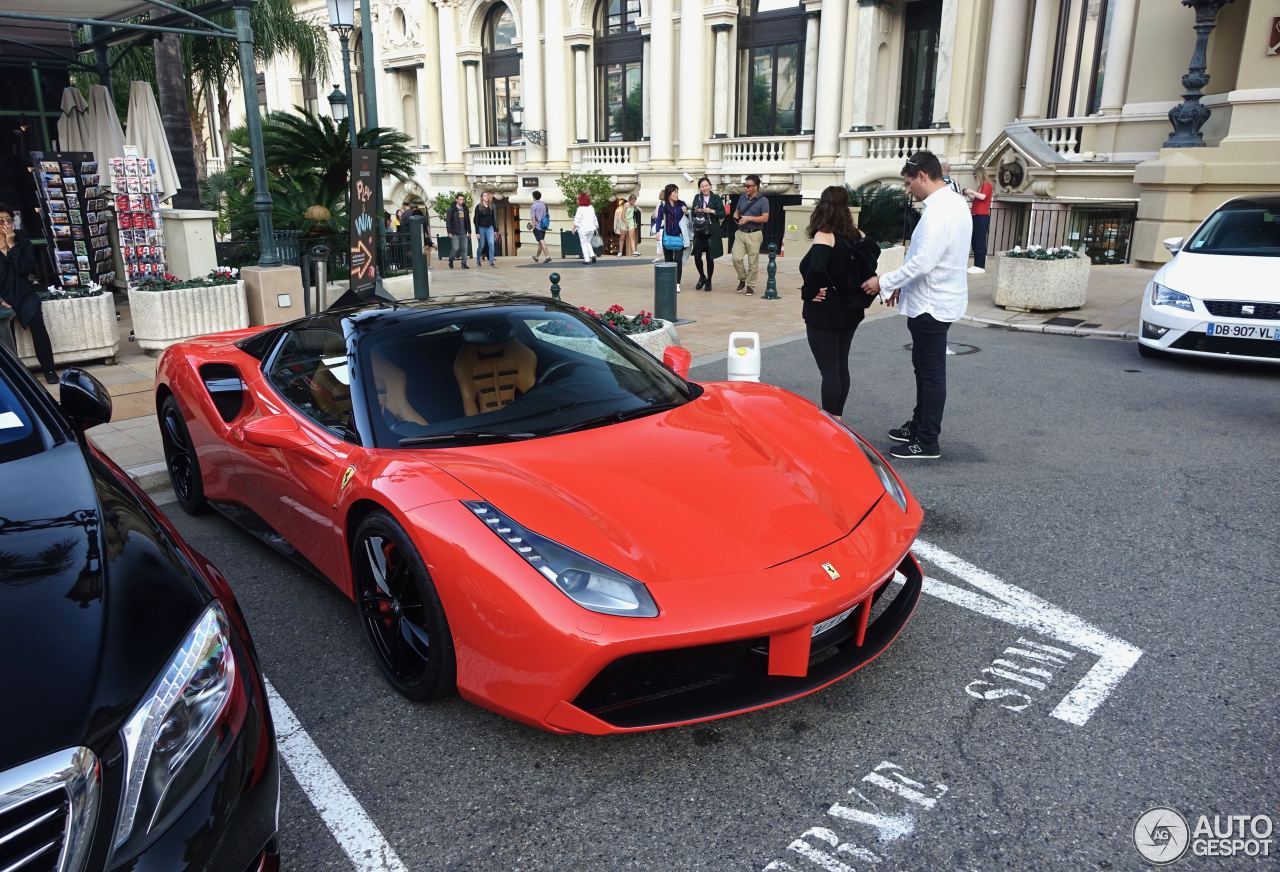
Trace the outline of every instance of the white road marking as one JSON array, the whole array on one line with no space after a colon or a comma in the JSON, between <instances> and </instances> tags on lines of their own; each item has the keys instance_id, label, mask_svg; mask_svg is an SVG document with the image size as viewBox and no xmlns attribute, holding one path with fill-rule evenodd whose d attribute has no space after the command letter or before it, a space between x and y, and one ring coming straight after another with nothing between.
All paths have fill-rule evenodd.
<instances>
[{"instance_id":1,"label":"white road marking","mask_svg":"<svg viewBox=\"0 0 1280 872\"><path fill-rule=\"evenodd\" d=\"M1100 658L1050 713L1053 717L1083 727L1143 654L1142 650L1103 631L1025 590L1009 583L924 540L917 540L912 549L920 558L969 584L986 595L930 577L924 579L924 592L978 613L1057 640ZM1067 654L1050 646L1043 647L1051 653Z\"/></svg>"},{"instance_id":2,"label":"white road marking","mask_svg":"<svg viewBox=\"0 0 1280 872\"><path fill-rule=\"evenodd\" d=\"M292 711L270 683L263 678L277 734L277 746L286 764L357 872L407 872L407 868L299 722Z\"/></svg>"}]
</instances>

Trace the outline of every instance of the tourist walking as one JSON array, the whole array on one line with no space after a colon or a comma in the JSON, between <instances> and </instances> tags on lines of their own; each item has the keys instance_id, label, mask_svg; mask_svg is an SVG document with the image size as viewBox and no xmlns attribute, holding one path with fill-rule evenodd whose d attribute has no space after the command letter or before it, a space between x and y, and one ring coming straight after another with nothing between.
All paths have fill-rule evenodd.
<instances>
[{"instance_id":1,"label":"tourist walking","mask_svg":"<svg viewBox=\"0 0 1280 872\"><path fill-rule=\"evenodd\" d=\"M551 263L551 257L545 239L550 226L550 219L548 207L542 200L540 191L536 190L532 194L533 202L530 208L530 224L537 246L533 259L535 263L541 259L543 263Z\"/></svg>"},{"instance_id":2,"label":"tourist walking","mask_svg":"<svg viewBox=\"0 0 1280 872\"><path fill-rule=\"evenodd\" d=\"M678 294L681 290L682 268L685 249L688 244L686 237L688 224L687 217L688 207L679 197L678 185L668 184L663 191L661 200L655 214L658 235L664 262L676 263L676 290Z\"/></svg>"},{"instance_id":3,"label":"tourist walking","mask_svg":"<svg viewBox=\"0 0 1280 872\"><path fill-rule=\"evenodd\" d=\"M39 364L48 384L58 384L50 338L42 314L42 304L39 292L27 278L35 266L35 248L26 235L15 230L15 214L9 206L0 202L0 306L12 309L15 320L29 331ZM0 319L0 329L11 330L9 319Z\"/></svg>"},{"instance_id":4,"label":"tourist walking","mask_svg":"<svg viewBox=\"0 0 1280 872\"><path fill-rule=\"evenodd\" d=\"M736 230L732 251L733 264L739 280L737 294L753 295L758 279L759 256L763 237L763 230L769 218L769 200L759 192L760 178L755 174L746 176L744 182L745 192L739 198L733 214Z\"/></svg>"},{"instance_id":5,"label":"tourist walking","mask_svg":"<svg viewBox=\"0 0 1280 872\"><path fill-rule=\"evenodd\" d=\"M632 210L628 202L619 198L614 211L614 231L618 238L616 256L620 258L633 252L634 247L631 218Z\"/></svg>"},{"instance_id":6,"label":"tourist walking","mask_svg":"<svg viewBox=\"0 0 1280 872\"><path fill-rule=\"evenodd\" d=\"M573 227L579 238L582 251L582 258L585 263L590 264L595 262L597 258L594 252L593 241L599 230L599 222L589 196L586 192L580 192L577 199L578 205L573 221Z\"/></svg>"},{"instance_id":7,"label":"tourist walking","mask_svg":"<svg viewBox=\"0 0 1280 872\"><path fill-rule=\"evenodd\" d=\"M823 191L805 232L814 243L798 265L802 278L803 315L808 342L821 376L821 405L825 412L838 416L842 415L850 388L849 354L854 334L873 298L861 290L862 283L874 275L880 250L878 244L864 237L854 225L849 208L847 190L842 186L830 186Z\"/></svg>"},{"instance_id":8,"label":"tourist walking","mask_svg":"<svg viewBox=\"0 0 1280 872\"><path fill-rule=\"evenodd\" d=\"M966 201L946 185L938 158L930 152L921 150L908 159L900 174L909 193L924 204L922 217L914 230L903 267L885 275L868 279L861 287L869 294L879 293L888 306L899 305L907 318L912 340L912 356L916 385L916 405L910 420L889 432L890 439L903 444L893 447L891 455L901 459L935 459L940 457L939 437L946 397L946 360L947 334L951 324L964 315L968 301L966 269L973 222Z\"/></svg>"},{"instance_id":9,"label":"tourist walking","mask_svg":"<svg viewBox=\"0 0 1280 872\"><path fill-rule=\"evenodd\" d=\"M482 266L486 251L490 267L496 267L495 257L496 219L497 215L492 193L486 190L482 192L480 201L476 206L474 212L474 222L477 239L476 261L478 266Z\"/></svg>"},{"instance_id":10,"label":"tourist walking","mask_svg":"<svg viewBox=\"0 0 1280 872\"><path fill-rule=\"evenodd\" d=\"M458 193L453 204L446 213L446 231L450 238L450 247L449 268L453 268L455 259L460 259L463 269L469 269L467 251L467 247L472 228L471 219L467 209L464 194Z\"/></svg>"},{"instance_id":11,"label":"tourist walking","mask_svg":"<svg viewBox=\"0 0 1280 872\"><path fill-rule=\"evenodd\" d=\"M713 192L709 179L704 176L698 180L699 193L695 196L691 207L689 220L693 238L692 257L699 276L696 288L708 292L712 291L712 281L716 259L723 254L723 242L721 236L721 227L724 217L724 204L722 198Z\"/></svg>"},{"instance_id":12,"label":"tourist walking","mask_svg":"<svg viewBox=\"0 0 1280 872\"><path fill-rule=\"evenodd\" d=\"M985 168L977 166L974 170L975 187L964 189L963 194L969 199L973 227L972 234L973 266L968 269L969 274L984 274L987 251L987 244L990 221L993 188Z\"/></svg>"}]
</instances>

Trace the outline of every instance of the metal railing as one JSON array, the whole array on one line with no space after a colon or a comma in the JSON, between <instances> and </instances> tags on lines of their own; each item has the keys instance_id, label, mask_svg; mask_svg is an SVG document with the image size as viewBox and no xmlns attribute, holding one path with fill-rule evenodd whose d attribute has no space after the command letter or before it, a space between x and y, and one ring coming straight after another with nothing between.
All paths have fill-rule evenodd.
<instances>
[{"instance_id":1,"label":"metal railing","mask_svg":"<svg viewBox=\"0 0 1280 872\"><path fill-rule=\"evenodd\" d=\"M998 200L992 211L992 219L988 237L988 247L991 252L1003 252L1018 246L1038 245L1046 248L1066 245L1085 254L1093 264L1104 265L1129 263L1131 242L1136 217L1136 206L1129 205L1064 209L1034 209L1027 203L1000 204Z\"/></svg>"}]
</instances>

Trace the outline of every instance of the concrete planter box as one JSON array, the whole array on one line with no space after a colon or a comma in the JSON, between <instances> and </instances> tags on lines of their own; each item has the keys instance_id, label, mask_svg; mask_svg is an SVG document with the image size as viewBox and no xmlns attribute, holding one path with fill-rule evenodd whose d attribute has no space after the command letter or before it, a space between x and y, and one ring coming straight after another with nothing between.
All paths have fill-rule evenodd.
<instances>
[{"instance_id":1,"label":"concrete planter box","mask_svg":"<svg viewBox=\"0 0 1280 872\"><path fill-rule=\"evenodd\" d=\"M193 288L159 291L129 290L129 297L135 339L144 351L159 351L177 342L198 336L248 327L249 321L244 284L241 280L235 284L213 285Z\"/></svg>"},{"instance_id":2,"label":"concrete planter box","mask_svg":"<svg viewBox=\"0 0 1280 872\"><path fill-rule=\"evenodd\" d=\"M91 297L45 300L42 304L43 318L50 337L56 363L60 364L104 359L114 364L119 348L119 334L116 317L114 296L107 292ZM38 366L30 333L19 325L15 325L18 354L24 364L30 366Z\"/></svg>"},{"instance_id":3,"label":"concrete planter box","mask_svg":"<svg viewBox=\"0 0 1280 872\"><path fill-rule=\"evenodd\" d=\"M638 334L633 334L626 337L660 360L666 346L678 345L678 338L675 325L670 322L654 320L659 325L658 329ZM591 353L600 346L594 339L541 334L544 340L583 353Z\"/></svg>"},{"instance_id":4,"label":"concrete planter box","mask_svg":"<svg viewBox=\"0 0 1280 872\"><path fill-rule=\"evenodd\" d=\"M1090 260L1083 257L1049 260L1009 257L1002 253L995 255L994 300L997 306L1018 311L1057 310L1078 308L1085 305L1088 287Z\"/></svg>"},{"instance_id":5,"label":"concrete planter box","mask_svg":"<svg viewBox=\"0 0 1280 872\"><path fill-rule=\"evenodd\" d=\"M903 245L896 245L889 248L881 249L877 265L877 274L881 276L898 269L904 264L906 249Z\"/></svg>"}]
</instances>

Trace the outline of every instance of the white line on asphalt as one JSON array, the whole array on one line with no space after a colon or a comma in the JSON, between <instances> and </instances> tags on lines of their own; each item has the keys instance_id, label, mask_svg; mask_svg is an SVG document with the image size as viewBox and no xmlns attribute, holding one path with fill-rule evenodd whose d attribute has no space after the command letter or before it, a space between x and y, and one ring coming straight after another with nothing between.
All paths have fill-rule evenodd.
<instances>
[{"instance_id":1,"label":"white line on asphalt","mask_svg":"<svg viewBox=\"0 0 1280 872\"><path fill-rule=\"evenodd\" d=\"M407 868L299 722L291 710L269 682L264 679L276 731L278 748L290 770L357 872L407 872Z\"/></svg>"},{"instance_id":2,"label":"white line on asphalt","mask_svg":"<svg viewBox=\"0 0 1280 872\"><path fill-rule=\"evenodd\" d=\"M1099 658L1084 677L1051 712L1051 716L1082 727L1144 653L1129 643L1105 633L1092 625L1025 590L1009 583L940 548L918 539L912 549L919 557L991 596L985 596L933 578L925 578L924 592L989 617L1048 636L1093 654Z\"/></svg>"}]
</instances>

